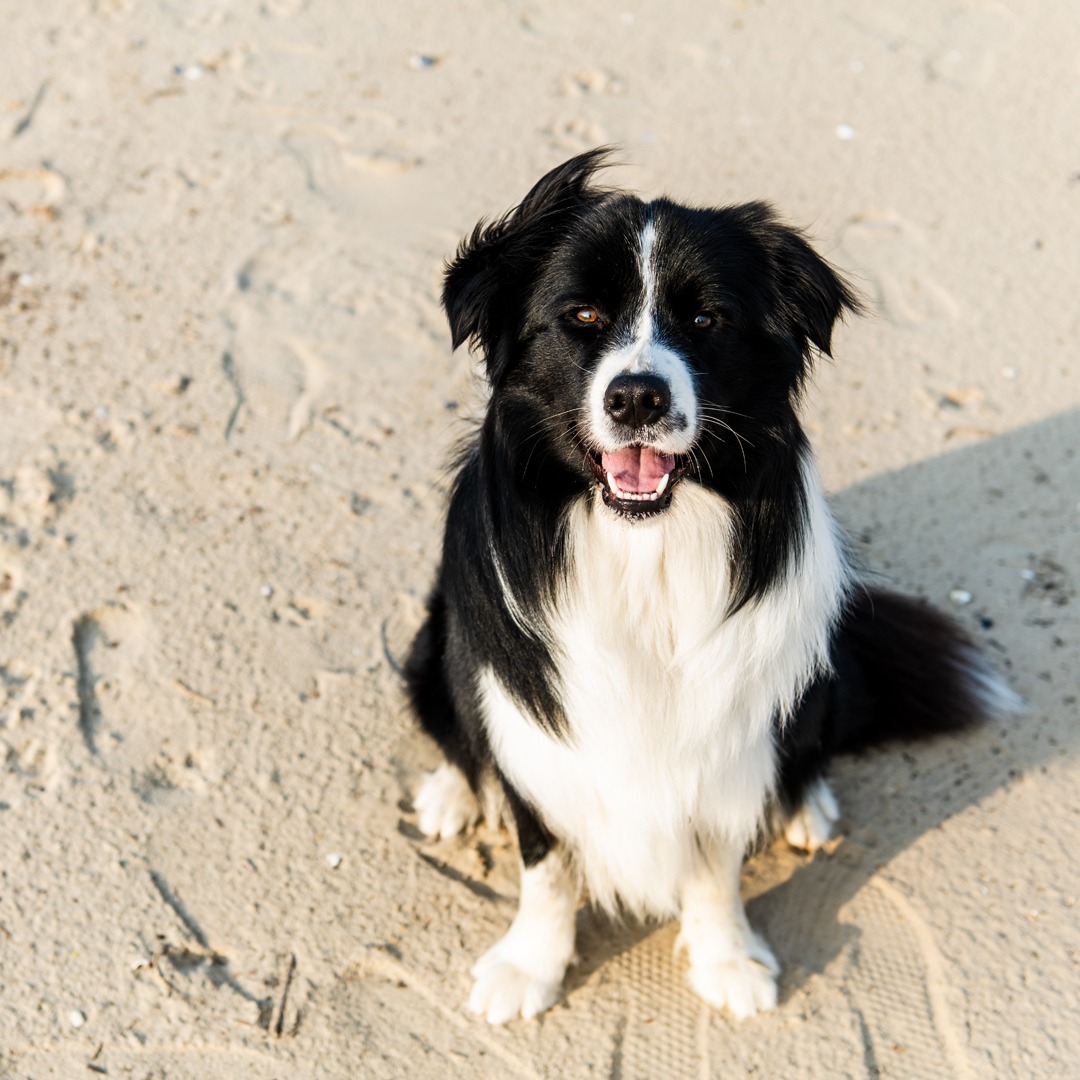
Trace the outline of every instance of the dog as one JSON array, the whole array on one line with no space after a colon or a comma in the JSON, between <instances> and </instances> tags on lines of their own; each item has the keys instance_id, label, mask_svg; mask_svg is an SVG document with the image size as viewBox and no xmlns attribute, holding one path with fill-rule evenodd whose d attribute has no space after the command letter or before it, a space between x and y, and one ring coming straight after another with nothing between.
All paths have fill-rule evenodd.
<instances>
[{"instance_id":1,"label":"dog","mask_svg":"<svg viewBox=\"0 0 1080 1080\"><path fill-rule=\"evenodd\" d=\"M891 740L959 731L1014 705L1014 697L957 625L929 607L876 587L858 570L827 504L796 409L816 351L828 355L834 324L861 304L845 280L764 203L700 209L596 186L595 174L611 153L603 148L577 156L544 176L513 211L476 227L446 268L442 298L455 347L470 341L482 357L490 393L484 416L456 462L438 576L404 670L412 710L446 757L414 798L421 831L433 838L471 829L492 792L516 830L522 864L519 909L507 934L476 963L468 1007L494 1024L537 1015L553 1005L575 951L575 920L582 885L594 903L617 915L681 919L679 944L689 954L689 984L704 1001L741 1019L776 1006L778 964L767 943L749 926L738 887L745 854L777 834L811 852L827 841L840 813L824 773L832 755Z\"/></svg>"}]
</instances>

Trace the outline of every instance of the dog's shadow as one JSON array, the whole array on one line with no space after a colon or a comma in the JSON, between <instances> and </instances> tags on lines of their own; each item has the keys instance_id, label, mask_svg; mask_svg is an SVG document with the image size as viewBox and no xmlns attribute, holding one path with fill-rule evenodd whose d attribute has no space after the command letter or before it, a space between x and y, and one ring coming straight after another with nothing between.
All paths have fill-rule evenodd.
<instances>
[{"instance_id":1,"label":"dog's shadow","mask_svg":"<svg viewBox=\"0 0 1080 1080\"><path fill-rule=\"evenodd\" d=\"M1067 642L1080 638L1077 586L1080 580L1074 534L1080 484L1080 414L1074 411L861 483L834 496L833 506L860 546L865 564L899 591L917 593L954 614L1028 703L1024 714L993 721L976 732L923 744L899 745L835 761L830 777L842 809L842 841L811 857L793 852L780 841L750 861L743 876L750 918L771 943L782 964L781 998L787 998L852 944L865 929L844 910L872 880L880 884L889 864L921 837L958 814L974 812L984 800L1060 756L1074 756L1080 748L1080 728L1074 722L1080 677L1070 669ZM617 924L587 910L578 918L581 961L567 977L568 993L585 984L602 966L656 932L656 924Z\"/></svg>"},{"instance_id":2,"label":"dog's shadow","mask_svg":"<svg viewBox=\"0 0 1080 1080\"><path fill-rule=\"evenodd\" d=\"M992 721L977 732L924 744L891 747L835 762L831 779L842 808L845 839L830 855L820 851L812 860L774 848L749 866L750 918L764 929L786 969L783 992L792 993L813 973L822 971L863 929L840 914L873 879L880 884L883 870L922 836L958 814L975 812L987 798L1059 756L1074 756L1080 747L1080 731L1074 722L1079 676L1069 668L1067 642L1078 639L1077 585L1080 574L1073 537L1080 484L1080 414L1074 411L861 483L835 496L834 507L860 545L865 563L902 591L919 593L938 606L950 609L1029 704L1024 714Z\"/></svg>"}]
</instances>

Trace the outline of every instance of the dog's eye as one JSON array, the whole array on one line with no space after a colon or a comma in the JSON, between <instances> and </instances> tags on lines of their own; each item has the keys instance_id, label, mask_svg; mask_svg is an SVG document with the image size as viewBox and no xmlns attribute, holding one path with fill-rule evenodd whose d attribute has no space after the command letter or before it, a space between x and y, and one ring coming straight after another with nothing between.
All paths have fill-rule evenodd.
<instances>
[{"instance_id":1,"label":"dog's eye","mask_svg":"<svg viewBox=\"0 0 1080 1080\"><path fill-rule=\"evenodd\" d=\"M589 307L582 307L575 311L574 316L578 322L589 325L596 325L600 320L600 316L596 309Z\"/></svg>"},{"instance_id":2,"label":"dog's eye","mask_svg":"<svg viewBox=\"0 0 1080 1080\"><path fill-rule=\"evenodd\" d=\"M700 312L692 319L692 324L695 329L708 329L714 326L716 322L716 318L711 312Z\"/></svg>"}]
</instances>

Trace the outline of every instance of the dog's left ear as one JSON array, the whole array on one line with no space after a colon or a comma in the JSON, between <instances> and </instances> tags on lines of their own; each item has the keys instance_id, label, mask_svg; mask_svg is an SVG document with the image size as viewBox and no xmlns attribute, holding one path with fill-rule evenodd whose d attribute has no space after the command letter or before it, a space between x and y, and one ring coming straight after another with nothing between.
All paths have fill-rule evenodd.
<instances>
[{"instance_id":1,"label":"dog's left ear","mask_svg":"<svg viewBox=\"0 0 1080 1080\"><path fill-rule=\"evenodd\" d=\"M862 310L862 304L854 291L837 271L813 249L800 232L780 223L773 218L767 226L771 241L769 245L777 287L777 303L788 332L795 337L805 354L809 341L826 354L830 354L831 338L835 323L847 312L858 315Z\"/></svg>"}]
</instances>

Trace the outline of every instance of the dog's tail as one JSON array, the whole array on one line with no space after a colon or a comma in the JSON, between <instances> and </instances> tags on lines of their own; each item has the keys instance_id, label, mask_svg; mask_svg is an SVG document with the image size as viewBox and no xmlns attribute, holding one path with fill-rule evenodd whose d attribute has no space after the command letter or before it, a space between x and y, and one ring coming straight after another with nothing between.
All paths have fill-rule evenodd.
<instances>
[{"instance_id":1,"label":"dog's tail","mask_svg":"<svg viewBox=\"0 0 1080 1080\"><path fill-rule=\"evenodd\" d=\"M829 749L834 752L851 751L893 740L909 740L968 729L989 718L1022 711L1023 701L992 667L963 629L953 620L924 603L879 589L861 588L851 598L834 638L833 661L835 672Z\"/></svg>"}]
</instances>

